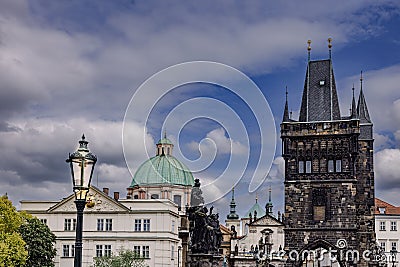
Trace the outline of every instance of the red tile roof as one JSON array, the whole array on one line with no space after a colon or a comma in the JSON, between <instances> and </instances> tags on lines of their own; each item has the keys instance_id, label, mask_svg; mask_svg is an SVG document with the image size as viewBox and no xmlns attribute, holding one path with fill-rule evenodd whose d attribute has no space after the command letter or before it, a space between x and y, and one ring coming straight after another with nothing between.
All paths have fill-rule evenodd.
<instances>
[{"instance_id":1,"label":"red tile roof","mask_svg":"<svg viewBox=\"0 0 400 267\"><path fill-rule=\"evenodd\" d=\"M400 207L397 207L380 199L376 198L375 199L375 214L379 214L394 215L400 215ZM381 214L380 209L384 208L384 213L382 213Z\"/></svg>"}]
</instances>

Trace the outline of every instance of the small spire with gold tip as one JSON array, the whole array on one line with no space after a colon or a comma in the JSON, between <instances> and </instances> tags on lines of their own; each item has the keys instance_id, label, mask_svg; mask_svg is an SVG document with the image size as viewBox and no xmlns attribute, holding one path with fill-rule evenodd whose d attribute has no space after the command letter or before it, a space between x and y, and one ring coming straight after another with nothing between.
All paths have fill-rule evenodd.
<instances>
[{"instance_id":1,"label":"small spire with gold tip","mask_svg":"<svg viewBox=\"0 0 400 267\"><path fill-rule=\"evenodd\" d=\"M332 45L332 39L330 36L328 39L329 56L329 59L331 59L332 55L331 51Z\"/></svg>"},{"instance_id":2,"label":"small spire with gold tip","mask_svg":"<svg viewBox=\"0 0 400 267\"><path fill-rule=\"evenodd\" d=\"M310 61L310 57L311 45L311 40L309 40L307 41L308 47L307 46L308 54L308 61Z\"/></svg>"}]
</instances>

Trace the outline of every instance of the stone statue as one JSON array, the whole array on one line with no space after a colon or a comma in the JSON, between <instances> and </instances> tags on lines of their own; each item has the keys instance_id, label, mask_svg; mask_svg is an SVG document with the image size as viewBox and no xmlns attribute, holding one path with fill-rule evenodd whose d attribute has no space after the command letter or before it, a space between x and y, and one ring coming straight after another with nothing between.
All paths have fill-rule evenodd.
<instances>
[{"instance_id":1,"label":"stone statue","mask_svg":"<svg viewBox=\"0 0 400 267\"><path fill-rule=\"evenodd\" d=\"M211 207L208 214L208 209L204 205L204 199L200 187L200 183L198 179L195 179L195 184L192 190L191 201L191 206L187 210L188 216L190 223L189 231L190 237L190 248L192 253L197 254L218 254L222 241L222 233L220 229L219 220L219 215L213 212L214 207Z\"/></svg>"}]
</instances>

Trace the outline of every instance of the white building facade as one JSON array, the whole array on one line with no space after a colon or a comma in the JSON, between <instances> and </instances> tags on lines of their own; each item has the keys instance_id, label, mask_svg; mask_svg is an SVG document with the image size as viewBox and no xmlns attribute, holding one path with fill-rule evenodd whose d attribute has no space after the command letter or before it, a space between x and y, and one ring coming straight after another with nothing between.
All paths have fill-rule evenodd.
<instances>
[{"instance_id":1,"label":"white building facade","mask_svg":"<svg viewBox=\"0 0 400 267\"><path fill-rule=\"evenodd\" d=\"M397 207L380 199L375 198L375 227L376 239L379 245L385 252L389 264L392 264L392 255L395 250L396 256L394 260L397 262L396 265L398 264L400 255L399 253L400 247L399 248L400 242L400 207Z\"/></svg>"},{"instance_id":2,"label":"white building facade","mask_svg":"<svg viewBox=\"0 0 400 267\"><path fill-rule=\"evenodd\" d=\"M108 187L101 190L91 186L83 216L83 234L82 267L88 267L93 266L93 258L116 254L122 249L132 250L143 259L148 267L159 266L182 266L182 243L179 237L178 230L181 225L181 218L184 214L186 205L190 205L190 195L194 180L192 173L172 155L173 144L165 136L157 143L156 155L143 163L132 178L131 184L127 189L127 199L120 199L117 192L110 198ZM21 209L35 216L48 225L50 229L56 236L56 244L57 254L55 260L56 267L72 267L74 262L74 250L76 231L76 220L77 214L74 193L60 201L21 201Z\"/></svg>"},{"instance_id":3,"label":"white building facade","mask_svg":"<svg viewBox=\"0 0 400 267\"><path fill-rule=\"evenodd\" d=\"M84 212L83 229L83 251L82 259L84 267L93 266L93 258L109 255L121 249L129 249L134 251L143 258L148 266L178 266L178 249L180 242L178 235L178 225L180 221L180 216L178 212L178 206L169 199L122 199L117 201L93 186L90 190L91 201L87 205ZM50 230L57 236L56 243L57 254L55 261L57 267L68 267L73 266L75 237L76 211L73 194L59 202L33 201L21 201L21 210L24 210L37 217L49 226Z\"/></svg>"}]
</instances>

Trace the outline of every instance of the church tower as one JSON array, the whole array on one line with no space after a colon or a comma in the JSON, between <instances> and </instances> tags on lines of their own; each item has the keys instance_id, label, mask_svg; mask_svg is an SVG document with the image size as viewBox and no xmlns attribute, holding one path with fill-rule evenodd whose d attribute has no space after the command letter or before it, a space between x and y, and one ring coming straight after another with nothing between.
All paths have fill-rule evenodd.
<instances>
[{"instance_id":1,"label":"church tower","mask_svg":"<svg viewBox=\"0 0 400 267\"><path fill-rule=\"evenodd\" d=\"M284 215L285 233L285 250L290 254L286 266L306 266L312 262L310 266L356 266L369 266L362 256L363 252L372 249L375 240L374 227L374 189L372 124L363 92L361 79L361 88L357 108L353 94L352 108L349 116L341 116L331 56L331 39L329 38L329 58L324 60L310 60L311 41L308 41L308 61L299 118L298 122L289 117L287 97L285 105L283 120L281 124L282 154L285 161L285 211ZM338 250L337 261L330 261L325 257L317 259L322 250ZM347 251L358 250L359 256L352 254L346 255ZM314 256L310 251L318 252Z\"/></svg>"}]
</instances>

